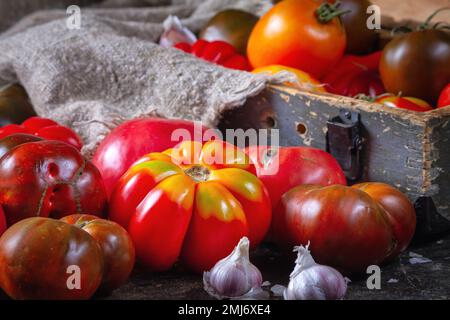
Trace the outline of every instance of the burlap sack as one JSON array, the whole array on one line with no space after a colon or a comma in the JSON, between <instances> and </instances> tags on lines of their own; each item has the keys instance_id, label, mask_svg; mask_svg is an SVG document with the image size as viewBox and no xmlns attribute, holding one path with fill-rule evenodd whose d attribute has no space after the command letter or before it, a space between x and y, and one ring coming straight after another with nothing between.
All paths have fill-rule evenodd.
<instances>
[{"instance_id":1,"label":"burlap sack","mask_svg":"<svg viewBox=\"0 0 450 320\"><path fill-rule=\"evenodd\" d=\"M267 2L260 0L173 0L170 5L162 6L167 0L108 0L102 3L89 2L97 7L82 7L81 29L70 30L67 26L66 10L38 11L19 21L0 35L0 86L15 82L23 83L39 115L52 118L64 124L72 126L82 137L86 145L83 152L89 156L97 145L112 128L127 119L155 114L162 116L198 120L209 126L217 124L224 110L242 105L248 97L258 94L272 81L282 81L281 77L274 78L226 69L203 61L175 49L164 49L155 44L162 32L161 22L170 14L178 15L186 25L196 31L218 10L228 7L234 7L259 12L267 9ZM5 16L11 18L3 20L13 22L11 17L19 17L29 13L30 9L47 8L54 4L61 6L78 2L71 0L15 0L0 2L0 21ZM118 8L116 7L148 5L137 8ZM89 1L77 1L86 5Z\"/></svg>"}]
</instances>

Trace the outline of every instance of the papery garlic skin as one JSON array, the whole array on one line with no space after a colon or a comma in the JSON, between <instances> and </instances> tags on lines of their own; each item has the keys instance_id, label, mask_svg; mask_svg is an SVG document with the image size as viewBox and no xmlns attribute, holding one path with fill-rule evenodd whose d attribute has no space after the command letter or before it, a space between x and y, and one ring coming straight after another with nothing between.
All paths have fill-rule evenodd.
<instances>
[{"instance_id":1,"label":"papery garlic skin","mask_svg":"<svg viewBox=\"0 0 450 320\"><path fill-rule=\"evenodd\" d=\"M296 266L290 276L290 281L288 286L284 293L284 300L336 300L341 299L344 297L347 290L347 280L335 269L328 266L317 264L312 257L307 247L299 246L293 250L299 252L296 261Z\"/></svg>"},{"instance_id":2,"label":"papery garlic skin","mask_svg":"<svg viewBox=\"0 0 450 320\"><path fill-rule=\"evenodd\" d=\"M203 277L205 290L213 296L220 299L225 298L232 298L241 297L253 291L255 293L262 292L261 288L263 281L262 276L258 268L251 263L249 259L249 242L248 238L244 237L240 241L231 254L218 262L216 264L209 272L205 272Z\"/></svg>"},{"instance_id":3,"label":"papery garlic skin","mask_svg":"<svg viewBox=\"0 0 450 320\"><path fill-rule=\"evenodd\" d=\"M183 42L190 43L188 44L193 44L197 39L194 33L189 30L188 28L184 27L178 17L169 15L163 23L164 31L160 39L159 44L163 47L167 48L172 47L178 43Z\"/></svg>"}]
</instances>

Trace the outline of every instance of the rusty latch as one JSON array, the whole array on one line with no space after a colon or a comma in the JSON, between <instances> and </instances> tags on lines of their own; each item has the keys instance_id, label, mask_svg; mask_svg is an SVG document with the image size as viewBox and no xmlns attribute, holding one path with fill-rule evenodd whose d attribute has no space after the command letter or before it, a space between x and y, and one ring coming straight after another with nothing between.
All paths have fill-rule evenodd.
<instances>
[{"instance_id":1,"label":"rusty latch","mask_svg":"<svg viewBox=\"0 0 450 320\"><path fill-rule=\"evenodd\" d=\"M360 114L357 112L341 109L339 116L334 117L327 121L327 128L328 128L326 140L327 144L327 151L335 157L341 166L345 173L346 177L350 182L354 182L360 178L362 171L362 161L363 139L361 132Z\"/></svg>"}]
</instances>

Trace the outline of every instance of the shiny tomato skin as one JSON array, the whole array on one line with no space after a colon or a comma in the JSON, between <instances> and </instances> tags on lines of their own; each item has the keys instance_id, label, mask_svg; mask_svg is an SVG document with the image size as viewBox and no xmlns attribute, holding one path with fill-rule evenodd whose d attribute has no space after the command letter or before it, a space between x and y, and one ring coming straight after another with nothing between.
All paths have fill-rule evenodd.
<instances>
[{"instance_id":1,"label":"shiny tomato skin","mask_svg":"<svg viewBox=\"0 0 450 320\"><path fill-rule=\"evenodd\" d=\"M374 101L389 107L404 109L419 112L424 112L433 110L432 106L425 101L424 100L412 97L402 97L391 95L383 95Z\"/></svg>"},{"instance_id":2,"label":"shiny tomato skin","mask_svg":"<svg viewBox=\"0 0 450 320\"><path fill-rule=\"evenodd\" d=\"M6 229L6 219L4 213L4 212L1 206L0 207L0 237Z\"/></svg>"},{"instance_id":3,"label":"shiny tomato skin","mask_svg":"<svg viewBox=\"0 0 450 320\"><path fill-rule=\"evenodd\" d=\"M21 124L30 131L30 133L34 134L41 129L45 127L58 125L58 123L50 119L38 117L36 116L37 117L32 117L26 120Z\"/></svg>"},{"instance_id":4,"label":"shiny tomato skin","mask_svg":"<svg viewBox=\"0 0 450 320\"><path fill-rule=\"evenodd\" d=\"M95 239L101 248L104 262L102 282L97 292L106 294L111 292L125 283L129 277L133 269L135 261L135 250L131 239L127 231L118 224L112 221L101 219L96 216L85 214L76 214L64 217L59 220L82 229Z\"/></svg>"},{"instance_id":5,"label":"shiny tomato skin","mask_svg":"<svg viewBox=\"0 0 450 320\"><path fill-rule=\"evenodd\" d=\"M376 97L386 92L381 80L378 74L373 72L364 72L356 75L348 85L348 90L345 96L354 97L360 94L363 94L370 97Z\"/></svg>"},{"instance_id":6,"label":"shiny tomato skin","mask_svg":"<svg viewBox=\"0 0 450 320\"><path fill-rule=\"evenodd\" d=\"M417 31L394 37L384 48L380 63L380 75L387 92L415 97L427 101L430 105L435 105L441 91L450 81L450 34L444 30L432 29Z\"/></svg>"},{"instance_id":7,"label":"shiny tomato skin","mask_svg":"<svg viewBox=\"0 0 450 320\"><path fill-rule=\"evenodd\" d=\"M243 236L249 237L253 248L262 241L270 225L271 215L271 206L269 196L262 182L254 175L255 168L243 151L238 150L234 146L218 141L212 141L205 143L187 141L172 149L167 150L163 153L151 153L138 160L120 179L112 193L110 205L110 219L119 223L128 230L135 245L138 259L148 268L155 271L164 271L170 269L178 259L191 270L200 273L211 268L217 261L228 255Z\"/></svg>"},{"instance_id":8,"label":"shiny tomato skin","mask_svg":"<svg viewBox=\"0 0 450 320\"><path fill-rule=\"evenodd\" d=\"M52 120L44 118L38 117L31 117L26 120L20 125L11 124L4 127L0 128L0 139L16 133L30 134L49 140L61 141L73 146L79 150L81 150L82 146L82 142L79 136L71 129L60 125L56 122Z\"/></svg>"},{"instance_id":9,"label":"shiny tomato skin","mask_svg":"<svg viewBox=\"0 0 450 320\"><path fill-rule=\"evenodd\" d=\"M385 209L391 225L392 227L393 234L397 242L396 249L386 258L388 259L396 257L407 248L413 237L416 227L416 215L414 206L408 198L401 192L397 189L384 183L370 182L372 183L363 183L351 186L354 188L362 191L366 193L374 200Z\"/></svg>"},{"instance_id":10,"label":"shiny tomato skin","mask_svg":"<svg viewBox=\"0 0 450 320\"><path fill-rule=\"evenodd\" d=\"M252 70L252 73L258 74L259 73L266 73L271 75L275 74L279 72L286 71L291 73L295 75L297 79L297 83L285 82L284 85L295 87L308 90L314 92L324 93L327 92L324 85L319 81L307 73L298 69L288 67L280 65L271 65L263 67Z\"/></svg>"},{"instance_id":11,"label":"shiny tomato skin","mask_svg":"<svg viewBox=\"0 0 450 320\"><path fill-rule=\"evenodd\" d=\"M17 134L12 134L2 139L0 139L0 158L11 150L19 145L30 142L33 142L42 141L43 139L39 137L33 135L20 133L15 133Z\"/></svg>"},{"instance_id":12,"label":"shiny tomato skin","mask_svg":"<svg viewBox=\"0 0 450 320\"><path fill-rule=\"evenodd\" d=\"M179 43L174 46L181 50L194 55L202 59L228 68L245 71L251 70L248 61L246 57L237 53L235 48L230 44L224 41L219 40L210 42L205 40L199 39L191 46L185 43Z\"/></svg>"},{"instance_id":13,"label":"shiny tomato skin","mask_svg":"<svg viewBox=\"0 0 450 320\"><path fill-rule=\"evenodd\" d=\"M107 203L105 189L99 172L92 163L84 158L77 149L63 142L43 140L45 141L30 142L18 145L3 156L0 160L0 202L5 212L7 221L9 226L25 218L36 216L59 218L69 214L87 212L101 216L105 214Z\"/></svg>"},{"instance_id":14,"label":"shiny tomato skin","mask_svg":"<svg viewBox=\"0 0 450 320\"><path fill-rule=\"evenodd\" d=\"M10 124L0 128L0 138L4 138L12 134L25 133L29 133L20 125L14 124Z\"/></svg>"},{"instance_id":15,"label":"shiny tomato skin","mask_svg":"<svg viewBox=\"0 0 450 320\"><path fill-rule=\"evenodd\" d=\"M325 185L340 184L347 185L345 175L336 159L335 159L328 153L322 150L308 147L279 147L278 152L276 148L264 146L251 146L246 148L246 152L254 164L257 170L257 176L265 185L270 195L272 206L275 207L284 193L296 186L303 184L316 184ZM273 216L274 222L276 221L276 216Z\"/></svg>"},{"instance_id":16,"label":"shiny tomato skin","mask_svg":"<svg viewBox=\"0 0 450 320\"><path fill-rule=\"evenodd\" d=\"M384 209L366 193L355 188L337 185L325 187L314 185L303 185L292 189L284 194L276 209L276 215L283 216L286 231L282 236L285 245L305 245L310 242L310 250L315 260L319 263L331 266L346 274L359 273L365 272L369 265L378 265L386 259L396 247L396 242L389 219Z\"/></svg>"},{"instance_id":17,"label":"shiny tomato skin","mask_svg":"<svg viewBox=\"0 0 450 320\"><path fill-rule=\"evenodd\" d=\"M346 53L359 55L368 53L376 47L378 40L378 35L376 31L367 27L367 22L370 16L366 9L373 4L367 0L341 0L340 10L346 11L350 11L340 17L345 28L347 38Z\"/></svg>"},{"instance_id":18,"label":"shiny tomato skin","mask_svg":"<svg viewBox=\"0 0 450 320\"><path fill-rule=\"evenodd\" d=\"M378 73L380 59L382 54L381 50L364 56L346 55L322 78L322 81L325 85L327 90L332 93L340 95L353 97L359 94L363 94L370 97L377 97L385 92L383 85Z\"/></svg>"},{"instance_id":19,"label":"shiny tomato skin","mask_svg":"<svg viewBox=\"0 0 450 320\"><path fill-rule=\"evenodd\" d=\"M343 55L346 45L346 36L344 27L339 18L335 17L327 23L320 23L315 12L323 2L314 0L285 0L277 4L257 22L249 38L247 52L250 63L255 68L278 64L302 70L317 78L323 76Z\"/></svg>"},{"instance_id":20,"label":"shiny tomato skin","mask_svg":"<svg viewBox=\"0 0 450 320\"><path fill-rule=\"evenodd\" d=\"M439 97L438 103L437 107L440 108L447 107L445 106L450 106L450 82L442 91Z\"/></svg>"},{"instance_id":21,"label":"shiny tomato skin","mask_svg":"<svg viewBox=\"0 0 450 320\"><path fill-rule=\"evenodd\" d=\"M88 299L94 294L102 281L103 267L103 259L101 249L95 240L86 232L76 227L57 220L39 217L33 217L21 221L9 228L0 239L0 286L12 299L47 299L51 300ZM78 266L81 275L79 289L70 290L67 284L74 284L69 278L74 272L67 268L74 265Z\"/></svg>"},{"instance_id":22,"label":"shiny tomato skin","mask_svg":"<svg viewBox=\"0 0 450 320\"><path fill-rule=\"evenodd\" d=\"M49 126L41 128L36 132L36 135L47 140L61 141L73 146L80 151L83 145L81 140L79 136L70 128L58 125L52 125L54 126Z\"/></svg>"},{"instance_id":23,"label":"shiny tomato skin","mask_svg":"<svg viewBox=\"0 0 450 320\"><path fill-rule=\"evenodd\" d=\"M208 41L215 41L220 40L232 44L240 54L245 55L249 36L254 26L258 20L258 16L248 12L236 9L226 9L217 13L204 27L199 34L199 38Z\"/></svg>"},{"instance_id":24,"label":"shiny tomato skin","mask_svg":"<svg viewBox=\"0 0 450 320\"><path fill-rule=\"evenodd\" d=\"M129 222L128 230L136 247L137 255L142 263L154 271L164 271L170 269L177 260L180 254L182 246L192 215L195 186L194 182L188 177L181 175L175 175L164 180L149 192L137 207Z\"/></svg>"},{"instance_id":25,"label":"shiny tomato skin","mask_svg":"<svg viewBox=\"0 0 450 320\"><path fill-rule=\"evenodd\" d=\"M152 152L160 152L173 147L178 144L180 140L172 140L171 137L175 130L186 130L190 135L192 140L198 140L194 132L195 127L193 122L181 120L175 120L156 118L145 118L128 121L117 127L104 139L96 150L92 161L101 172L105 185L108 196L109 197L117 182L133 163L145 155ZM202 135L204 128L200 128Z\"/></svg>"}]
</instances>

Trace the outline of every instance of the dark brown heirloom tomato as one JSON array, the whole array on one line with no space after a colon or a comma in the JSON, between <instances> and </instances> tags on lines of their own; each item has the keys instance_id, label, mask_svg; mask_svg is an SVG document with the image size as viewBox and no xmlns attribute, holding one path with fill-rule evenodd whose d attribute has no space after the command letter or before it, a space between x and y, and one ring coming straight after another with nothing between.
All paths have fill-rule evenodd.
<instances>
[{"instance_id":1,"label":"dark brown heirloom tomato","mask_svg":"<svg viewBox=\"0 0 450 320\"><path fill-rule=\"evenodd\" d=\"M443 30L435 29L426 29L405 34L396 37L387 44L383 51L380 63L380 74L384 85L387 91L394 94L400 93L405 96L410 96L422 99L428 102L432 105L436 105L437 100L441 91L450 81L450 33Z\"/></svg>"},{"instance_id":2,"label":"dark brown heirloom tomato","mask_svg":"<svg viewBox=\"0 0 450 320\"><path fill-rule=\"evenodd\" d=\"M246 55L246 52L248 39L252 30L259 18L254 14L244 11L236 9L227 9L216 14L207 24L200 33L199 38L209 41L214 41L221 40L233 45L240 54Z\"/></svg>"},{"instance_id":3,"label":"dark brown heirloom tomato","mask_svg":"<svg viewBox=\"0 0 450 320\"><path fill-rule=\"evenodd\" d=\"M289 246L296 245L306 245L310 240L310 249L315 259L320 263L332 266L346 274L365 272L369 265L380 264L405 249L410 240L415 227L414 209L407 199L397 190L383 184L369 184L350 187L337 185L325 187L314 185L305 185L296 187L284 194L276 209L274 214L284 218L285 230L284 243Z\"/></svg>"},{"instance_id":4,"label":"dark brown heirloom tomato","mask_svg":"<svg viewBox=\"0 0 450 320\"><path fill-rule=\"evenodd\" d=\"M97 168L83 157L77 149L65 143L56 141L40 141L25 143L15 147L0 159L0 203L4 210L9 227L16 222L28 217L41 216L45 217L60 218L69 214L88 212L101 216L106 212L106 193L101 176Z\"/></svg>"},{"instance_id":5,"label":"dark brown heirloom tomato","mask_svg":"<svg viewBox=\"0 0 450 320\"><path fill-rule=\"evenodd\" d=\"M60 221L47 218L36 217L23 220L9 228L0 239L0 286L12 299L88 299L94 294L101 282L103 269L103 259L100 247L95 240L86 232L76 227ZM79 269L79 289L71 287L77 284L76 274L77 270L68 267L76 265Z\"/></svg>"},{"instance_id":6,"label":"dark brown heirloom tomato","mask_svg":"<svg viewBox=\"0 0 450 320\"><path fill-rule=\"evenodd\" d=\"M370 16L367 12L367 8L372 5L370 1L366 0L340 0L341 4L339 9L345 11L349 10L351 11L341 16L341 20L343 23L346 31L347 41L346 53L351 54L366 54L373 51L377 45L378 35L375 31L368 28L367 25L367 21Z\"/></svg>"},{"instance_id":7,"label":"dark brown heirloom tomato","mask_svg":"<svg viewBox=\"0 0 450 320\"><path fill-rule=\"evenodd\" d=\"M27 134L14 134L0 140L0 158L15 147L24 143L42 141L43 139L33 135Z\"/></svg>"},{"instance_id":8,"label":"dark brown heirloom tomato","mask_svg":"<svg viewBox=\"0 0 450 320\"><path fill-rule=\"evenodd\" d=\"M397 189L389 185L382 183L371 182L354 185L352 187L365 192L374 200L385 209L391 225L393 229L393 233L397 243L396 249L393 251L387 259L393 258L406 249L413 237L416 227L416 216L414 206L406 196Z\"/></svg>"},{"instance_id":9,"label":"dark brown heirloom tomato","mask_svg":"<svg viewBox=\"0 0 450 320\"><path fill-rule=\"evenodd\" d=\"M62 221L80 228L90 234L98 243L102 249L104 261L104 268L102 284L98 290L102 293L109 293L120 286L125 283L133 269L135 261L135 250L131 239L126 230L116 223L112 221L104 220L92 215L82 214L77 214L63 217Z\"/></svg>"},{"instance_id":10,"label":"dark brown heirloom tomato","mask_svg":"<svg viewBox=\"0 0 450 320\"><path fill-rule=\"evenodd\" d=\"M0 91L0 127L10 124L19 124L28 118L36 115L36 114L29 100L25 90L19 85L12 85Z\"/></svg>"}]
</instances>

